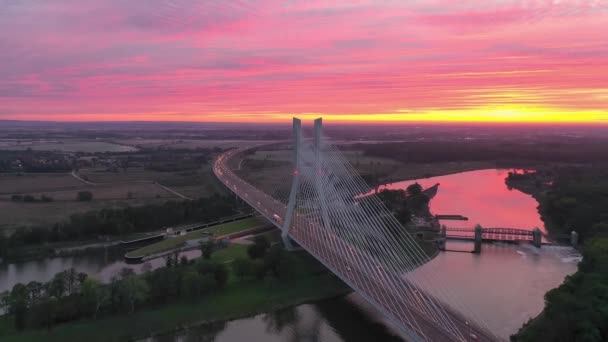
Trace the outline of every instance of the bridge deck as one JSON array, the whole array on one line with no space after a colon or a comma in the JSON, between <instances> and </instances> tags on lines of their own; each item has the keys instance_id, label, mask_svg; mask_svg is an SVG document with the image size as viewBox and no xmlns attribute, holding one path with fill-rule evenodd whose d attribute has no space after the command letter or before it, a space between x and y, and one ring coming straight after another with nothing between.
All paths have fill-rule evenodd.
<instances>
[{"instance_id":1,"label":"bridge deck","mask_svg":"<svg viewBox=\"0 0 608 342\"><path fill-rule=\"evenodd\" d=\"M454 334L435 324L436 317L426 309L422 301L432 297L423 290L415 286L401 275L378 266L372 274L360 266L373 260L369 253L330 232L315 222L300 218L290 229L290 237L383 313L399 328L414 340L435 341L461 341L472 332L476 335L478 341L497 341L496 336L472 324L463 316L433 297L431 300L433 305L440 308L454 324L461 337L455 337ZM233 149L219 157L214 167L215 174L224 184L255 209L280 228L274 216L278 214L282 217L286 211L286 205L280 202L241 179L227 166L226 161L241 151ZM351 255L345 255L337 251L349 249Z\"/></svg>"}]
</instances>

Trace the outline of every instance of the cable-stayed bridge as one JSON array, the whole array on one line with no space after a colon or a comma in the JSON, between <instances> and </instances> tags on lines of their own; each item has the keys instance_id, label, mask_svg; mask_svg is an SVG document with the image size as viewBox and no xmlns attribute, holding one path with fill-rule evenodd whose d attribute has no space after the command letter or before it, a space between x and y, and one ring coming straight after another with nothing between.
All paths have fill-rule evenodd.
<instances>
[{"instance_id":1,"label":"cable-stayed bridge","mask_svg":"<svg viewBox=\"0 0 608 342\"><path fill-rule=\"evenodd\" d=\"M293 248L296 244L306 250L376 308L403 333L409 341L500 341L487 327L483 320L450 292L449 284L441 284L434 273L422 266L430 260L424 250L373 193L338 149L322 139L322 120L316 119L312 138L304 139L300 120L294 118L289 162L283 160L282 172L271 175L263 186L259 186L234 170L234 163L240 164L239 158L250 152L252 148L231 150L220 156L214 166L215 175L237 195L281 229L286 248Z\"/></svg>"}]
</instances>

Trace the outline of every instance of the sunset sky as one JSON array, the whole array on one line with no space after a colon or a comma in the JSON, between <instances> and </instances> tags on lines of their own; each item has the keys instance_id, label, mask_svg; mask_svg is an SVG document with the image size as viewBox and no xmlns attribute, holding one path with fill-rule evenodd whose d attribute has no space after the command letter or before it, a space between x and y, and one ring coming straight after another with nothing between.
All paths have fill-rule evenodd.
<instances>
[{"instance_id":1,"label":"sunset sky","mask_svg":"<svg viewBox=\"0 0 608 342\"><path fill-rule=\"evenodd\" d=\"M283 122L295 115L305 118L321 116L333 121L440 121L563 122L608 123L608 0L354 0L350 1L156 0L0 0L0 120L139 121L248 121Z\"/></svg>"}]
</instances>

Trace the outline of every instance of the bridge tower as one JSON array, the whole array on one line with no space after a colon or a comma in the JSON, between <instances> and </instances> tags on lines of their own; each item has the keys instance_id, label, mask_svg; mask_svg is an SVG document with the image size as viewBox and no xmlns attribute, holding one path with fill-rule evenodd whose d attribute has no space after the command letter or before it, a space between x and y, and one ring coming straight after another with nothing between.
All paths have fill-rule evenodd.
<instances>
[{"instance_id":1,"label":"bridge tower","mask_svg":"<svg viewBox=\"0 0 608 342\"><path fill-rule=\"evenodd\" d=\"M315 159L315 173L320 173L324 172L322 162L320 156L322 148L322 118L318 118L314 120L314 140L313 144ZM320 207L322 224L324 228L329 230L331 222L329 216L328 207L328 203L325 191L321 182L321 177L315 177L315 188L321 204Z\"/></svg>"},{"instance_id":2,"label":"bridge tower","mask_svg":"<svg viewBox=\"0 0 608 342\"><path fill-rule=\"evenodd\" d=\"M479 224L475 226L474 246L474 251L472 252L478 254L481 253L482 248L483 228Z\"/></svg>"},{"instance_id":3,"label":"bridge tower","mask_svg":"<svg viewBox=\"0 0 608 342\"><path fill-rule=\"evenodd\" d=\"M542 234L541 230L537 227L536 227L533 232L533 244L535 247L540 248L542 243Z\"/></svg>"},{"instance_id":4,"label":"bridge tower","mask_svg":"<svg viewBox=\"0 0 608 342\"><path fill-rule=\"evenodd\" d=\"M293 250L293 245L288 235L296 205L296 196L299 188L301 167L302 139L301 119L293 118L293 166L294 166L292 182L289 199L284 221L281 230L281 236L286 249L289 250Z\"/></svg>"}]
</instances>

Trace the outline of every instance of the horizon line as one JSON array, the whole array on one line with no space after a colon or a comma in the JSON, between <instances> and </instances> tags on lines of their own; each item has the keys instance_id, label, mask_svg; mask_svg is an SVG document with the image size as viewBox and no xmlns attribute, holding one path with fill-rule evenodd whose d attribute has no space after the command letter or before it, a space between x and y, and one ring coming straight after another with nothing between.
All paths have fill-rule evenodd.
<instances>
[{"instance_id":1,"label":"horizon line","mask_svg":"<svg viewBox=\"0 0 608 342\"><path fill-rule=\"evenodd\" d=\"M401 125L405 126L418 125L468 125L491 126L595 126L608 126L608 120L594 121L503 121L498 120L494 121L486 121L448 120L444 121L432 120L411 121L405 120L397 120L393 121L383 120L378 121L370 120L356 120L352 121L327 119L323 119L333 125L350 125L361 126L365 125L388 126ZM63 123L82 124L125 123L170 123L223 124L227 125L232 124L273 125L291 125L291 117L283 121L276 120L268 121L252 121L248 120L240 121L173 120L43 120L21 119L0 119L0 122L29 123L55 123L59 124ZM312 121L314 120L301 119L303 122Z\"/></svg>"}]
</instances>

